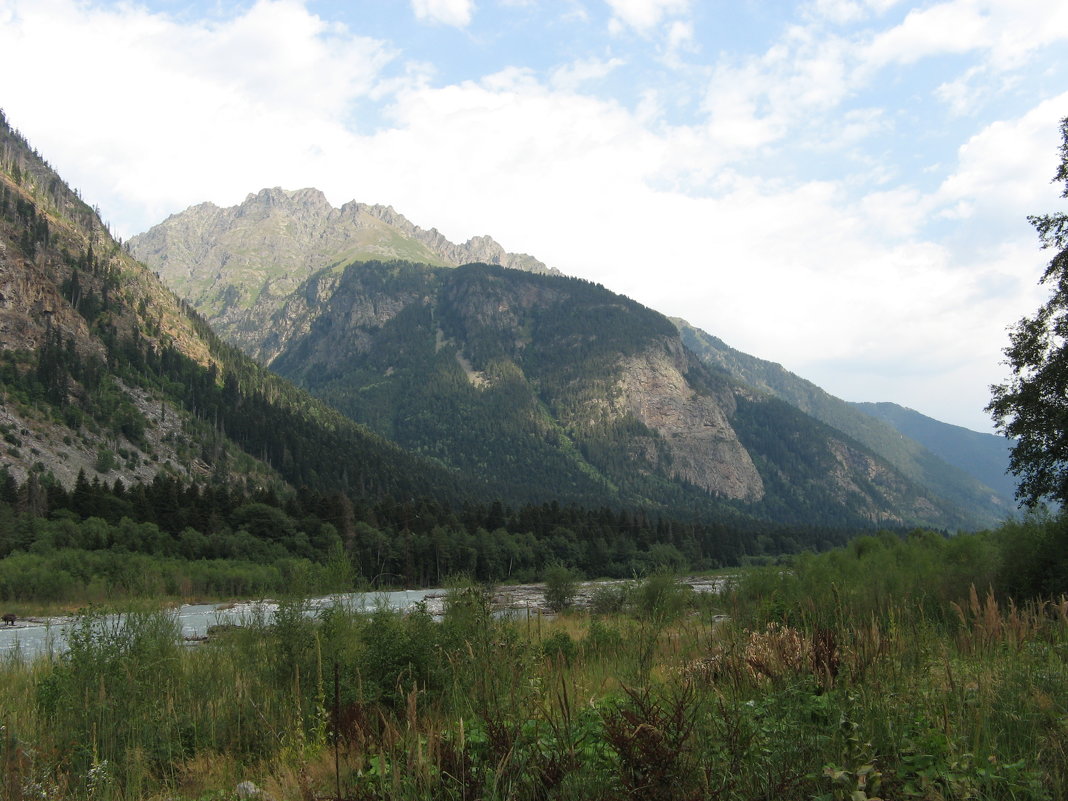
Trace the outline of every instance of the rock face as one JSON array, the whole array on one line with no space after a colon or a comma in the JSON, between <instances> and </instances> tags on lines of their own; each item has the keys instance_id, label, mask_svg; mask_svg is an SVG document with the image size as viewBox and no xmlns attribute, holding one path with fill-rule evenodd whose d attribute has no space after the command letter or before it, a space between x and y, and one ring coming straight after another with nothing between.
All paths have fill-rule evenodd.
<instances>
[{"instance_id":1,"label":"rock face","mask_svg":"<svg viewBox=\"0 0 1068 801\"><path fill-rule=\"evenodd\" d=\"M47 331L54 326L65 340L70 337L85 347L89 347L89 337L85 321L61 295L53 279L53 272L49 267L47 257L43 256L39 260L26 257L0 242L0 345L6 349L36 350L44 340Z\"/></svg>"},{"instance_id":2,"label":"rock face","mask_svg":"<svg viewBox=\"0 0 1068 801\"><path fill-rule=\"evenodd\" d=\"M208 203L193 206L129 240L131 254L159 273L160 277L191 304L227 339L248 350L262 321L276 312L303 281L323 267L345 265L355 261L397 259L442 266L482 262L538 273L556 273L531 255L509 253L489 236L475 237L460 245L451 242L435 229L423 230L388 206L349 202L335 209L320 190L309 188L291 191L273 187L248 196L242 204L224 209Z\"/></svg>"},{"instance_id":3,"label":"rock face","mask_svg":"<svg viewBox=\"0 0 1068 801\"><path fill-rule=\"evenodd\" d=\"M728 393L700 394L687 382L684 373L686 359L679 343L670 341L663 349L650 350L625 360L621 365L621 374L618 381L620 407L663 437L671 458L663 467L671 476L702 488L713 494L757 502L764 497L764 487L760 475L729 421L735 409L733 394Z\"/></svg>"},{"instance_id":4,"label":"rock face","mask_svg":"<svg viewBox=\"0 0 1068 801\"><path fill-rule=\"evenodd\" d=\"M83 202L0 115L0 358L10 372L8 380L0 383L0 431L4 436L2 465L18 482L54 480L70 488L80 473L109 482L149 482L160 470L185 478L199 478L213 470L194 449L178 447L190 417L170 401L110 372L108 343L135 340L152 351L172 347L190 361L204 365L209 361L208 346L173 294L114 242L96 212ZM31 374L48 384L48 403L68 414L49 413L46 406L23 391ZM121 409L130 424L124 429L94 418L101 408ZM52 367L42 370L39 354L48 347Z\"/></svg>"}]
</instances>

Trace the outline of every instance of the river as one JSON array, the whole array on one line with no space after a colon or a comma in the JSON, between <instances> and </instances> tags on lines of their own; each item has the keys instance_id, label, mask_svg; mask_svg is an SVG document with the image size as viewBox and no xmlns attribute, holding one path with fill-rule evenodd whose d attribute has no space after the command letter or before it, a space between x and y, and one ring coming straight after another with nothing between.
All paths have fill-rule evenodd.
<instances>
[{"instance_id":1,"label":"river","mask_svg":"<svg viewBox=\"0 0 1068 801\"><path fill-rule=\"evenodd\" d=\"M382 607L403 612L422 601L433 616L442 615L447 590L439 588L394 591L359 592L309 598L305 602L305 615L315 615L322 609L340 604L347 609L358 612L370 612ZM184 604L172 610L184 639L193 642L206 638L210 625L239 625L255 617L269 619L278 608L278 602L266 600L207 604ZM68 616L45 619L30 618L18 620L15 626L0 626L0 659L27 660L50 652L59 653L65 650L65 631L71 620ZM499 586L494 590L493 603L500 614L551 614L545 607L543 584ZM712 578L690 577L680 580L697 592L719 592L732 577L721 576ZM586 604L596 588L624 582L602 581L581 582L577 587L576 606ZM115 622L117 615L105 616L105 622Z\"/></svg>"},{"instance_id":2,"label":"river","mask_svg":"<svg viewBox=\"0 0 1068 801\"><path fill-rule=\"evenodd\" d=\"M20 619L15 626L0 626L0 659L30 659L48 652L62 652L65 648L65 632L71 617ZM238 625L254 616L272 616L279 606L274 600L253 602L200 604L184 604L172 610L184 639L194 641L206 636L209 627L215 625ZM305 602L306 615L314 615L321 609L339 604L354 611L369 612L382 607L403 611L424 600L432 612L443 602L446 590L441 589L421 589L385 592L351 593L311 598ZM113 621L118 616L108 615L104 620Z\"/></svg>"}]
</instances>

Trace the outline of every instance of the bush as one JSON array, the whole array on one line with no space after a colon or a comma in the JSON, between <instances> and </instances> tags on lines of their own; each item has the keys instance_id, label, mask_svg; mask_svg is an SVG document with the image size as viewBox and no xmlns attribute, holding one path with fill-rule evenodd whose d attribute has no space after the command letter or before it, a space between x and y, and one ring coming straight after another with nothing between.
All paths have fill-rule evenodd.
<instances>
[{"instance_id":1,"label":"bush","mask_svg":"<svg viewBox=\"0 0 1068 801\"><path fill-rule=\"evenodd\" d=\"M578 589L578 577L574 571L560 564L554 564L546 569L544 574L545 588L545 604L555 612L562 612L570 608L574 603Z\"/></svg>"},{"instance_id":2,"label":"bush","mask_svg":"<svg viewBox=\"0 0 1068 801\"><path fill-rule=\"evenodd\" d=\"M633 613L638 619L659 626L663 626L679 617L692 600L692 588L678 582L674 574L664 571L658 571L649 576L631 594L631 606Z\"/></svg>"},{"instance_id":3,"label":"bush","mask_svg":"<svg viewBox=\"0 0 1068 801\"><path fill-rule=\"evenodd\" d=\"M590 610L596 614L620 614L627 608L634 588L632 584L627 582L604 584L596 587L591 595Z\"/></svg>"},{"instance_id":4,"label":"bush","mask_svg":"<svg viewBox=\"0 0 1068 801\"><path fill-rule=\"evenodd\" d=\"M577 651L576 643L566 631L557 631L544 639L542 643L542 652L545 657L554 660L560 659L566 664L570 664Z\"/></svg>"}]
</instances>

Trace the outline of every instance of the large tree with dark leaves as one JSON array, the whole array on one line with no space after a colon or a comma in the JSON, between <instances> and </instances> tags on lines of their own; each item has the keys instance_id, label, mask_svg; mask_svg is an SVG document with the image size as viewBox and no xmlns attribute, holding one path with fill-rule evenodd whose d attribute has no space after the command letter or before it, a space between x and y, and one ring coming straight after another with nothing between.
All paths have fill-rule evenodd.
<instances>
[{"instance_id":1,"label":"large tree with dark leaves","mask_svg":"<svg viewBox=\"0 0 1068 801\"><path fill-rule=\"evenodd\" d=\"M1010 344L1004 351L1013 374L1006 383L992 387L992 399L987 408L1001 432L1019 440L1011 454L1010 469L1020 480L1016 496L1032 507L1047 498L1068 504L1068 214L1055 213L1028 218L1037 231L1043 248L1056 251L1040 281L1052 288L1051 298L1032 316L1021 319L1010 332ZM1061 123L1060 163L1053 181L1064 184L1063 197L1068 197L1068 117Z\"/></svg>"}]
</instances>

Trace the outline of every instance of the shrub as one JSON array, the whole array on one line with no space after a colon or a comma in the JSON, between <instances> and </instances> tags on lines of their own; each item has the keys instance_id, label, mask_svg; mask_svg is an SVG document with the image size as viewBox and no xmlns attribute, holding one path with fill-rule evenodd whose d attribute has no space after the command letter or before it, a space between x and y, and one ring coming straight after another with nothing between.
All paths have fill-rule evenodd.
<instances>
[{"instance_id":1,"label":"shrub","mask_svg":"<svg viewBox=\"0 0 1068 801\"><path fill-rule=\"evenodd\" d=\"M547 606L555 612L561 612L570 608L574 603L578 589L578 578L574 571L560 564L554 564L546 569L544 576L545 586L545 601Z\"/></svg>"},{"instance_id":2,"label":"shrub","mask_svg":"<svg viewBox=\"0 0 1068 801\"><path fill-rule=\"evenodd\" d=\"M649 576L630 594L632 613L640 620L659 626L666 625L680 616L692 600L692 588L678 582L674 574L664 571L658 571Z\"/></svg>"},{"instance_id":3,"label":"shrub","mask_svg":"<svg viewBox=\"0 0 1068 801\"><path fill-rule=\"evenodd\" d=\"M622 583L603 584L595 588L591 595L590 604L591 611L597 614L620 614L627 608L634 587L631 583L621 582Z\"/></svg>"},{"instance_id":4,"label":"shrub","mask_svg":"<svg viewBox=\"0 0 1068 801\"><path fill-rule=\"evenodd\" d=\"M566 664L570 664L577 650L576 645L569 633L565 631L557 631L542 640L542 652L545 657L553 660L560 659Z\"/></svg>"}]
</instances>

